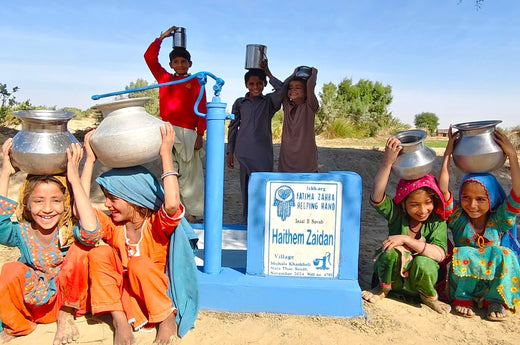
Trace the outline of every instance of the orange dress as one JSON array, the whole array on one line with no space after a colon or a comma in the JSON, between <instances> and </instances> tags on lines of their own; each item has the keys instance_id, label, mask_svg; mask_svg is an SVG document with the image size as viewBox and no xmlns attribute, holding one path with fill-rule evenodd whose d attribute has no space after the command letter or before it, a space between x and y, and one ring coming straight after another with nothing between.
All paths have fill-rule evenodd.
<instances>
[{"instance_id":1,"label":"orange dress","mask_svg":"<svg viewBox=\"0 0 520 345\"><path fill-rule=\"evenodd\" d=\"M124 311L133 328L137 330L148 323L158 323L163 321L174 309L171 299L167 296L168 278L165 271L169 242L172 234L184 215L184 208L181 205L173 217L169 217L162 208L151 216L147 218L143 224L140 242L135 245L128 243L124 224L113 223L112 218L96 210L99 224L98 236L91 237L90 241L102 239L107 245L100 245L89 252L89 256L91 287L91 306L93 314L101 314L114 311Z\"/></svg>"}]
</instances>

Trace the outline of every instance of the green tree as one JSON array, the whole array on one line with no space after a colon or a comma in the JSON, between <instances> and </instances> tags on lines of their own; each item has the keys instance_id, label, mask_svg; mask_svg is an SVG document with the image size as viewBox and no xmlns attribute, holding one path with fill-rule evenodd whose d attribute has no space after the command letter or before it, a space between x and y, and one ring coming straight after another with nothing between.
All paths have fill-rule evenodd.
<instances>
[{"instance_id":1,"label":"green tree","mask_svg":"<svg viewBox=\"0 0 520 345\"><path fill-rule=\"evenodd\" d=\"M137 92L133 92L128 95L129 98L145 97L149 97L150 99L145 106L146 111L153 116L160 117L159 104L159 88L153 88L146 90ZM151 85L155 85L158 83L149 84L147 80L142 79L138 79L134 82L130 82L130 84L125 87L125 90L129 90L133 89L146 87Z\"/></svg>"},{"instance_id":2,"label":"green tree","mask_svg":"<svg viewBox=\"0 0 520 345\"><path fill-rule=\"evenodd\" d=\"M14 93L18 91L20 87L13 87L10 92L7 86L8 85L0 83L0 95L1 99L0 112L0 125L14 125L20 123L19 118L13 115L13 111L20 110L26 110L33 109L33 107L28 99L20 103L16 101Z\"/></svg>"},{"instance_id":3,"label":"green tree","mask_svg":"<svg viewBox=\"0 0 520 345\"><path fill-rule=\"evenodd\" d=\"M437 116L433 113L429 112L423 112L415 115L415 118L414 123L417 128L423 128L427 129L430 135L433 136L436 134L439 123L438 120L439 120Z\"/></svg>"},{"instance_id":4,"label":"green tree","mask_svg":"<svg viewBox=\"0 0 520 345\"><path fill-rule=\"evenodd\" d=\"M353 132L350 130L345 130L345 126L351 126L362 136L374 136L383 128L387 127L394 122L391 112L387 110L392 101L391 86L380 83L362 79L353 85L352 79L345 79L337 86L332 83L324 84L323 91L320 95L321 99L321 106L318 112L316 128L319 135L322 131L328 131L335 127L341 127L343 132Z\"/></svg>"}]
</instances>

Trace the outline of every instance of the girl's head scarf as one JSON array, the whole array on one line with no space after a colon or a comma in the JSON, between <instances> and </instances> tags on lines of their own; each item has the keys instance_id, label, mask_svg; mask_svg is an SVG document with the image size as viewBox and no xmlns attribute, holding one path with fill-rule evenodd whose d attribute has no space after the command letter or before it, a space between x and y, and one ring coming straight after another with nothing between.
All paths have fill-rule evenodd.
<instances>
[{"instance_id":1,"label":"girl's head scarf","mask_svg":"<svg viewBox=\"0 0 520 345\"><path fill-rule=\"evenodd\" d=\"M414 180L405 180L403 179L399 180L396 190L396 194L393 200L395 204L401 203L408 195L417 190L425 187L431 189L439 198L440 202L434 211L438 214L444 219L446 219L445 206L445 201L443 195L439 189L436 180L434 176L429 174L421 178Z\"/></svg>"},{"instance_id":2,"label":"girl's head scarf","mask_svg":"<svg viewBox=\"0 0 520 345\"><path fill-rule=\"evenodd\" d=\"M124 200L131 204L149 209L155 212L159 210L164 201L164 190L160 184L150 171L142 166L135 166L133 167L112 169L104 173L96 179L99 185L110 194L116 197Z\"/></svg>"}]
</instances>

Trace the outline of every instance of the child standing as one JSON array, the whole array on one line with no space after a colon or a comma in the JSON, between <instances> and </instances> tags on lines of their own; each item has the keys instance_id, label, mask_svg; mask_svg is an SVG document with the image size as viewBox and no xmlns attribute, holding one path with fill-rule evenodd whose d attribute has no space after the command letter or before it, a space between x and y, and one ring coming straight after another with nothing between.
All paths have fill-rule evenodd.
<instances>
[{"instance_id":1,"label":"child standing","mask_svg":"<svg viewBox=\"0 0 520 345\"><path fill-rule=\"evenodd\" d=\"M284 86L287 85L287 93L283 100L283 106L284 116L278 169L280 172L297 173L318 173L318 165L317 148L315 138L314 125L315 115L319 108L319 103L314 91L317 77L317 69L312 68L310 77L307 79L295 76L299 69L295 69L294 73L288 80L284 82Z\"/></svg>"},{"instance_id":2,"label":"child standing","mask_svg":"<svg viewBox=\"0 0 520 345\"><path fill-rule=\"evenodd\" d=\"M489 173L467 174L462 180L459 193L459 201L455 202L449 188L449 163L457 133L454 136L450 127L448 144L446 148L439 178L439 187L447 201L446 208L451 213L448 220L448 226L452 232L455 246L449 278L449 293L453 301L455 311L460 315L466 317L474 317L473 300L477 301L487 309L487 319L494 321L502 321L508 318L504 306L514 310L520 303L520 268L515 255L512 250L501 245L500 240L516 226L516 217L520 210L520 171L516 151L511 143L504 134L495 130L495 139L509 159L512 185L511 193L507 197L495 177Z\"/></svg>"},{"instance_id":3,"label":"child standing","mask_svg":"<svg viewBox=\"0 0 520 345\"><path fill-rule=\"evenodd\" d=\"M271 122L274 115L280 108L282 99L282 82L273 76L269 70L267 60L262 60L261 65L262 69L251 69L244 75L245 85L249 92L243 97L238 98L234 103L232 109L235 119L230 122L228 129L228 141L226 153L226 163L229 168L234 169L234 157L238 160L240 167L240 180L243 208L243 224L247 224L248 192L249 176L254 172L273 172L273 152ZM266 75L270 83L276 91L263 96L263 90L267 83Z\"/></svg>"},{"instance_id":4,"label":"child standing","mask_svg":"<svg viewBox=\"0 0 520 345\"><path fill-rule=\"evenodd\" d=\"M17 247L20 251L21 257L19 261L4 264L0 276L0 316L4 329L0 336L2 343L9 341L14 337L30 334L36 328L36 324L57 322L57 330L53 344L71 343L79 338L79 333L74 321L74 315L84 315L87 311L88 275L86 264L88 248L74 239L80 237L80 232L96 230L96 222L89 222L90 209L84 207L88 199L81 185L78 169L82 156L82 147L78 144L73 144L67 150L67 177L60 175L49 176L28 175L22 189L19 205L7 198L9 178L16 172L9 159L9 152L13 144L10 138L2 145L3 157L3 164L0 176L0 244L12 247ZM77 213L82 221L80 228L73 217L71 200L74 194L78 207ZM11 221L11 216L16 212L18 222Z\"/></svg>"},{"instance_id":5,"label":"child standing","mask_svg":"<svg viewBox=\"0 0 520 345\"><path fill-rule=\"evenodd\" d=\"M442 314L450 312L450 306L438 300L438 296L435 287L438 277L439 263L446 257L447 243L447 228L444 218L444 199L433 176L429 175L416 180L400 180L397 187L396 194L393 201L389 199L385 193L391 171L391 167L402 148L399 139L390 137L386 143L384 160L375 178L370 202L382 216L388 220L389 236L383 243L374 266L374 271L379 280L379 285L369 291L362 291L362 298L372 303L386 297L391 290L400 291L414 295L419 295L423 302L437 312Z\"/></svg>"},{"instance_id":6,"label":"child standing","mask_svg":"<svg viewBox=\"0 0 520 345\"><path fill-rule=\"evenodd\" d=\"M100 230L91 234L91 242L95 244L106 243L98 246L89 253L91 288L92 314L110 313L113 319L115 334L115 344L133 344L135 340L131 328L138 330L143 327L151 328L157 325L158 329L154 344L170 344L176 333L177 328L175 307L167 292L170 284L180 284L180 281L169 281L166 271L167 254L173 232L177 233L184 211L179 199L177 177L171 156L175 133L170 123L165 123L165 127L161 128L162 142L160 150L163 172L162 176L163 188L150 172L141 166L108 170L95 180L100 184L106 197L105 205L110 212L110 216L96 210ZM85 143L87 157L82 178L86 190L90 190L89 183L95 158L89 142L92 131L86 136ZM192 285L189 289L198 291L198 286ZM191 256L191 265L196 265Z\"/></svg>"},{"instance_id":7,"label":"child standing","mask_svg":"<svg viewBox=\"0 0 520 345\"><path fill-rule=\"evenodd\" d=\"M202 221L204 210L204 175L202 161L204 157L203 136L206 130L206 119L195 114L194 106L200 92L200 84L196 78L187 82L159 88L160 113L162 120L171 123L174 127L176 138L174 146L174 166L179 174L178 179L182 204L186 207L186 218L191 222ZM169 66L174 70L174 74L167 72L160 64L158 58L160 47L163 39L170 36L178 28L173 26L159 36L148 48L144 55L145 60L151 72L158 83L163 83L185 79L190 75L188 71L192 64L190 53L184 47L175 47L169 54L170 62ZM197 109L201 113L207 113L206 106L206 97L205 92Z\"/></svg>"}]
</instances>

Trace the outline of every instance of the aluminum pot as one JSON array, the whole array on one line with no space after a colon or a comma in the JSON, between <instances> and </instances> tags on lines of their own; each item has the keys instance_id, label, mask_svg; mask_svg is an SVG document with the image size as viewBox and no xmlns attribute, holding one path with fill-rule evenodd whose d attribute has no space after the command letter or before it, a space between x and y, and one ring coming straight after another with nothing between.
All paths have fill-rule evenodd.
<instances>
[{"instance_id":1,"label":"aluminum pot","mask_svg":"<svg viewBox=\"0 0 520 345\"><path fill-rule=\"evenodd\" d=\"M246 52L245 69L260 69L260 62L267 59L266 52L267 48L265 45L253 44L248 44L246 47Z\"/></svg>"},{"instance_id":2,"label":"aluminum pot","mask_svg":"<svg viewBox=\"0 0 520 345\"><path fill-rule=\"evenodd\" d=\"M28 174L41 175L49 175L60 174L66 171L67 160L66 149L73 143L79 143L77 139L67 130L67 122L76 115L70 112L57 110L25 110L14 112L14 115L18 116L22 122L22 128L13 138L13 145L10 154L12 164Z\"/></svg>"},{"instance_id":3,"label":"aluminum pot","mask_svg":"<svg viewBox=\"0 0 520 345\"><path fill-rule=\"evenodd\" d=\"M296 70L295 77L305 79L305 80L309 78L312 74L312 68L307 66L298 66Z\"/></svg>"},{"instance_id":4,"label":"aluminum pot","mask_svg":"<svg viewBox=\"0 0 520 345\"><path fill-rule=\"evenodd\" d=\"M173 48L177 47L181 47L186 48L186 44L187 40L186 35L186 29L182 27L179 27L174 31L172 35L173 39Z\"/></svg>"},{"instance_id":5,"label":"aluminum pot","mask_svg":"<svg viewBox=\"0 0 520 345\"><path fill-rule=\"evenodd\" d=\"M461 170L467 173L489 172L502 167L505 161L506 157L500 145L495 142L494 133L497 124L503 122L499 120L492 120L488 121L480 121L461 123L451 126L459 131L460 136L454 144L453 154L452 154L455 165Z\"/></svg>"},{"instance_id":6,"label":"aluminum pot","mask_svg":"<svg viewBox=\"0 0 520 345\"><path fill-rule=\"evenodd\" d=\"M119 168L135 166L149 162L159 157L159 151L162 139L161 140L160 128L164 125L163 121L147 113L144 106L150 97L140 97L120 100L94 106L94 110L101 111L103 115L103 119L91 138L91 146L99 161L104 165L113 168Z\"/></svg>"},{"instance_id":7,"label":"aluminum pot","mask_svg":"<svg viewBox=\"0 0 520 345\"><path fill-rule=\"evenodd\" d=\"M435 151L424 145L423 141L427 138L427 133L422 130L407 130L396 133L392 136L400 140L402 148L396 160L392 166L392 172L401 179L412 180L420 178L430 173L433 167L433 164L436 157Z\"/></svg>"}]
</instances>

